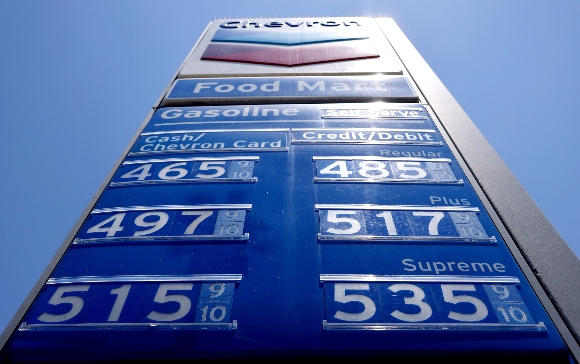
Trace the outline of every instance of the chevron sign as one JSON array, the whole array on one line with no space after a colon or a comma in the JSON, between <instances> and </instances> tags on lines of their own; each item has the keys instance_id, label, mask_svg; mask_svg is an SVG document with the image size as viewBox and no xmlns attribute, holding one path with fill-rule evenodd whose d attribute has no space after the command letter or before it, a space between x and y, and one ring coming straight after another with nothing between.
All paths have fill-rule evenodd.
<instances>
[{"instance_id":1,"label":"chevron sign","mask_svg":"<svg viewBox=\"0 0 580 364\"><path fill-rule=\"evenodd\" d=\"M262 29L241 29L235 28L218 29L202 56L201 60L207 60L233 62L274 65L290 67L313 64L380 57L369 37L355 27L341 28L318 28Z\"/></svg>"}]
</instances>

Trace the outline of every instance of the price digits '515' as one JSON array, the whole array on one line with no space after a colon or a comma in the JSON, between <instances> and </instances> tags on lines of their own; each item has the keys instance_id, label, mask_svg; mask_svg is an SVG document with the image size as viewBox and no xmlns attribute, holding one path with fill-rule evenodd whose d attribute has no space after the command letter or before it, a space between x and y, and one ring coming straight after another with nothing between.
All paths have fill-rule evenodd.
<instances>
[{"instance_id":1,"label":"price digits '515'","mask_svg":"<svg viewBox=\"0 0 580 364\"><path fill-rule=\"evenodd\" d=\"M197 284L189 282L173 283L127 283L122 285L111 283L58 285L47 287L26 319L27 324L59 324L92 323L96 324L117 323L142 323L161 322L172 323L229 323L235 283L216 282Z\"/></svg>"}]
</instances>

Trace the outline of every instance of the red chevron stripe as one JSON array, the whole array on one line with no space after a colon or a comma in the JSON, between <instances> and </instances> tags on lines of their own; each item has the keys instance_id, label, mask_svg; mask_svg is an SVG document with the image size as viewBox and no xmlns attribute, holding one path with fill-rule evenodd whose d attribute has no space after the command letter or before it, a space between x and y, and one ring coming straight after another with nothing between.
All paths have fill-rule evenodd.
<instances>
[{"instance_id":1,"label":"red chevron stripe","mask_svg":"<svg viewBox=\"0 0 580 364\"><path fill-rule=\"evenodd\" d=\"M209 44L201 58L203 60L211 60L246 63L275 65L284 66L294 66L369 58L377 58L380 56L372 43L368 40L358 40L335 43L306 45L289 47L281 46L242 44L220 43L213 43Z\"/></svg>"}]
</instances>

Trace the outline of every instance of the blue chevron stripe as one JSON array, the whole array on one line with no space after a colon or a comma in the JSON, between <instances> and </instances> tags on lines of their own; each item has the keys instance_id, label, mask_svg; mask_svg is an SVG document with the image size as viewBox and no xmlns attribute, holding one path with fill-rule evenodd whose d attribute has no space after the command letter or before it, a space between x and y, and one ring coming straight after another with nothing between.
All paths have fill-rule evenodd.
<instances>
[{"instance_id":1,"label":"blue chevron stripe","mask_svg":"<svg viewBox=\"0 0 580 364\"><path fill-rule=\"evenodd\" d=\"M289 31L284 32L269 30L247 29L218 29L211 41L227 42L265 44L288 45L298 45L339 41L367 39L367 36L353 29L330 29L322 31L321 30Z\"/></svg>"}]
</instances>

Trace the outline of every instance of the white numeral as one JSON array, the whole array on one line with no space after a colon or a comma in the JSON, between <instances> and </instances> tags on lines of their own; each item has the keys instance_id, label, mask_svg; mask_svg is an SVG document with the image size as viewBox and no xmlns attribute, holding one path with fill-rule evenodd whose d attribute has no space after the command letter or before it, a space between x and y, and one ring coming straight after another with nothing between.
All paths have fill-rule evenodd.
<instances>
[{"instance_id":1,"label":"white numeral","mask_svg":"<svg viewBox=\"0 0 580 364\"><path fill-rule=\"evenodd\" d=\"M349 177L349 175L353 174L353 172L348 170L347 166L345 161L337 161L320 170L321 175L322 174L338 174L342 177L344 178ZM339 168L337 170L333 169L335 168Z\"/></svg>"},{"instance_id":2,"label":"white numeral","mask_svg":"<svg viewBox=\"0 0 580 364\"><path fill-rule=\"evenodd\" d=\"M114 236L118 232L123 230L121 223L126 213L120 213L114 215L100 223L88 229L86 233L106 233L106 236L109 237ZM111 223L111 227L104 227L107 223Z\"/></svg>"},{"instance_id":3,"label":"white numeral","mask_svg":"<svg viewBox=\"0 0 580 364\"><path fill-rule=\"evenodd\" d=\"M225 291L225 284L223 283L215 283L209 286L209 290L214 294L210 295L210 298L216 298L222 295Z\"/></svg>"},{"instance_id":4,"label":"white numeral","mask_svg":"<svg viewBox=\"0 0 580 364\"><path fill-rule=\"evenodd\" d=\"M413 167L419 165L420 167L420 162L397 162L396 165L398 170L403 171L411 171L414 173L410 174L402 173L398 176L401 178L416 179L423 178L428 174L423 169L418 167Z\"/></svg>"},{"instance_id":5,"label":"white numeral","mask_svg":"<svg viewBox=\"0 0 580 364\"><path fill-rule=\"evenodd\" d=\"M525 323L528 319L526 314L523 310L518 307L509 307L508 312L509 310L509 316L504 307L499 307L498 310L502 313L507 323L511 322L510 317L514 319L516 321L520 323Z\"/></svg>"},{"instance_id":6,"label":"white numeral","mask_svg":"<svg viewBox=\"0 0 580 364\"><path fill-rule=\"evenodd\" d=\"M111 289L110 294L117 295L112 309L107 321L111 322L111 321L115 322L118 321L131 287L131 284L126 284L116 289Z\"/></svg>"},{"instance_id":7,"label":"white numeral","mask_svg":"<svg viewBox=\"0 0 580 364\"><path fill-rule=\"evenodd\" d=\"M420 216L432 217L432 218L429 223L428 227L428 231L429 235L433 236L435 235L439 235L438 229L438 225L441 220L442 220L444 216L444 212L412 212L413 216L417 216L422 217Z\"/></svg>"},{"instance_id":8,"label":"white numeral","mask_svg":"<svg viewBox=\"0 0 580 364\"><path fill-rule=\"evenodd\" d=\"M239 214L237 210L227 210L225 213L226 217L229 219L233 219L237 217L238 217Z\"/></svg>"},{"instance_id":9,"label":"white numeral","mask_svg":"<svg viewBox=\"0 0 580 364\"><path fill-rule=\"evenodd\" d=\"M386 164L382 162L374 161L364 161L359 163L359 174L364 177L371 178L384 178L390 175L386 168ZM374 171L378 172L377 174L369 173L369 171Z\"/></svg>"},{"instance_id":10,"label":"white numeral","mask_svg":"<svg viewBox=\"0 0 580 364\"><path fill-rule=\"evenodd\" d=\"M176 168L179 166L183 166L187 164L186 162L180 162L182 163L178 163L172 164L163 168L158 174L160 179L169 180L173 180L181 178L186 175L189 171L183 168Z\"/></svg>"},{"instance_id":11,"label":"white numeral","mask_svg":"<svg viewBox=\"0 0 580 364\"><path fill-rule=\"evenodd\" d=\"M199 216L195 219L194 219L184 232L184 235L189 235L193 234L195 230L202 221L206 219L213 214L213 211L184 211L183 210L182 215L186 215Z\"/></svg>"},{"instance_id":12,"label":"white numeral","mask_svg":"<svg viewBox=\"0 0 580 364\"><path fill-rule=\"evenodd\" d=\"M233 225L228 225L227 228L224 225L220 226L219 233L219 235L236 235L240 233L240 230L239 226L235 225L231 224Z\"/></svg>"},{"instance_id":13,"label":"white numeral","mask_svg":"<svg viewBox=\"0 0 580 364\"><path fill-rule=\"evenodd\" d=\"M159 211L153 212L147 212L137 216L134 222L136 226L143 227L152 227L149 229L140 231L136 231L132 236L142 236L150 234L155 232L161 229L167 223L169 219L169 215L167 213ZM157 216L157 221L149 222L145 221L145 217L146 218L150 216Z\"/></svg>"},{"instance_id":14,"label":"white numeral","mask_svg":"<svg viewBox=\"0 0 580 364\"><path fill-rule=\"evenodd\" d=\"M394 221L392 216L392 212L390 211L385 211L376 215L377 217L381 217L384 219L387 230L388 235L398 235Z\"/></svg>"},{"instance_id":15,"label":"white numeral","mask_svg":"<svg viewBox=\"0 0 580 364\"><path fill-rule=\"evenodd\" d=\"M483 233L478 227L470 226L465 227L460 225L459 227L458 225L458 229L466 235L474 236L476 237L483 236Z\"/></svg>"},{"instance_id":16,"label":"white numeral","mask_svg":"<svg viewBox=\"0 0 580 364\"><path fill-rule=\"evenodd\" d=\"M340 223L342 222L350 224L350 227L346 229L342 229L330 228L326 231L335 234L354 234L360 231L361 227L360 222L355 219L351 218L343 217L338 217L338 215L356 215L356 211L342 210L328 210L327 222Z\"/></svg>"},{"instance_id":17,"label":"white numeral","mask_svg":"<svg viewBox=\"0 0 580 364\"><path fill-rule=\"evenodd\" d=\"M211 321L216 322L222 321L225 317L227 312L225 307L220 305L213 307L210 311L209 315ZM202 320L203 322L207 321L207 312L209 307L207 306L203 306L205 307L201 308L202 312ZM219 311L219 314L216 313Z\"/></svg>"},{"instance_id":18,"label":"white numeral","mask_svg":"<svg viewBox=\"0 0 580 364\"><path fill-rule=\"evenodd\" d=\"M160 303L175 302L179 303L179 308L176 312L167 314L154 311L148 314L147 318L154 321L175 321L184 317L191 309L191 301L187 296L181 295L167 295L167 291L174 290L189 291L193 289L193 283L186 283L170 284L160 284L159 288L154 298L154 302Z\"/></svg>"},{"instance_id":19,"label":"white numeral","mask_svg":"<svg viewBox=\"0 0 580 364\"><path fill-rule=\"evenodd\" d=\"M408 322L418 322L426 320L431 317L432 313L432 309L427 303L423 302L425 295L424 291L420 287L410 284L394 284L388 287L388 289L395 293L402 290L409 291L413 292L413 296L409 297L404 297L405 304L418 306L420 308L420 312L415 314L409 314L396 310L391 313L392 316L400 320Z\"/></svg>"},{"instance_id":20,"label":"white numeral","mask_svg":"<svg viewBox=\"0 0 580 364\"><path fill-rule=\"evenodd\" d=\"M363 321L372 317L376 311L375 303L367 296L356 294L347 295L346 290L369 290L369 283L336 283L334 286L334 300L341 303L356 302L362 303L364 307L363 311L359 313L349 313L341 311L337 311L334 316L337 319L347 321Z\"/></svg>"},{"instance_id":21,"label":"white numeral","mask_svg":"<svg viewBox=\"0 0 580 364\"><path fill-rule=\"evenodd\" d=\"M76 296L69 296L63 297L62 294L69 292L83 292L88 291L90 285L77 285L73 286L59 286L48 302L51 305L57 305L65 303L72 305L71 309L66 313L58 315L44 313L38 317L39 321L55 323L56 322L62 322L70 319L79 314L83 307L84 303L83 298Z\"/></svg>"},{"instance_id":22,"label":"white numeral","mask_svg":"<svg viewBox=\"0 0 580 364\"><path fill-rule=\"evenodd\" d=\"M499 299L505 299L509 297L510 295L509 288L503 285L492 285L492 290L497 293L499 294Z\"/></svg>"},{"instance_id":23,"label":"white numeral","mask_svg":"<svg viewBox=\"0 0 580 364\"><path fill-rule=\"evenodd\" d=\"M476 297L464 295L454 296L454 291L467 291L472 292L477 290L474 285L466 284L468 285L441 285L444 301L455 304L464 302L467 303L471 303L477 310L471 314L466 314L450 311L448 317L454 320L460 321L473 322L480 321L486 318L488 314L488 310L484 303Z\"/></svg>"},{"instance_id":24,"label":"white numeral","mask_svg":"<svg viewBox=\"0 0 580 364\"><path fill-rule=\"evenodd\" d=\"M233 174L233 178L249 178L251 176L250 171L234 171Z\"/></svg>"},{"instance_id":25,"label":"white numeral","mask_svg":"<svg viewBox=\"0 0 580 364\"><path fill-rule=\"evenodd\" d=\"M199 166L199 170L204 171L208 171L215 170L215 173L211 174L197 174L196 177L201 178L214 178L222 176L225 172L225 168L224 168L219 165L224 165L227 163L224 161L222 162L202 162L200 168Z\"/></svg>"},{"instance_id":26,"label":"white numeral","mask_svg":"<svg viewBox=\"0 0 580 364\"><path fill-rule=\"evenodd\" d=\"M147 179L145 178L151 176L150 170L152 166L152 164L146 164L144 165L139 167L129 172L122 175L121 178L137 178L137 180L141 181ZM141 171L141 174L136 172Z\"/></svg>"}]
</instances>

